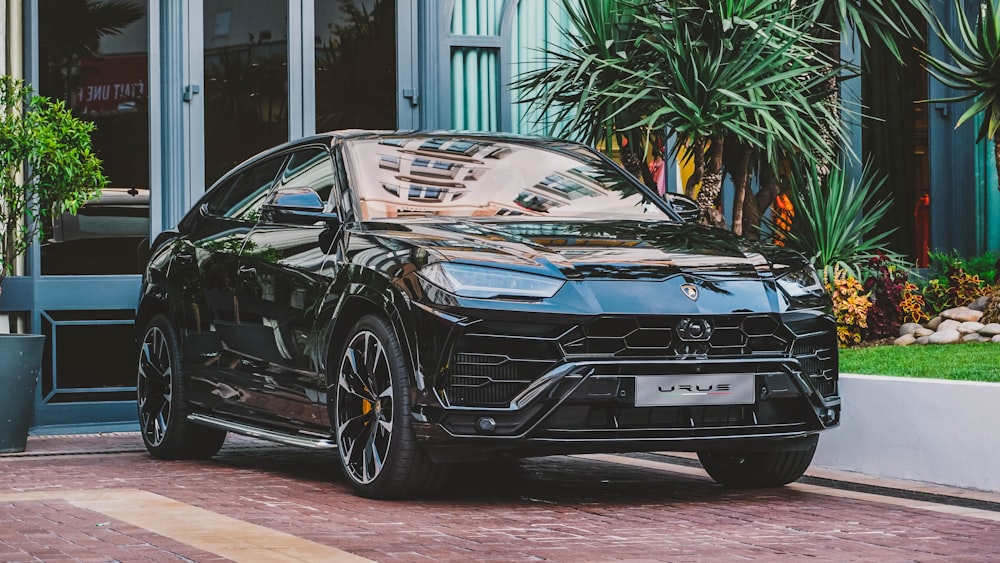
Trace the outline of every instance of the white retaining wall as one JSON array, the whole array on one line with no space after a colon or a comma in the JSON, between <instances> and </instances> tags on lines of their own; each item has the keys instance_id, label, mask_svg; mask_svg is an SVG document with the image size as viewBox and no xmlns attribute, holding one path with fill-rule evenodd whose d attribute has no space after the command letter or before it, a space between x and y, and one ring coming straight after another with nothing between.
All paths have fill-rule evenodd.
<instances>
[{"instance_id":1,"label":"white retaining wall","mask_svg":"<svg viewBox=\"0 0 1000 563\"><path fill-rule=\"evenodd\" d=\"M1000 384L913 378L841 374L840 393L843 400L841 427L822 433L813 466L858 472L874 476L913 480L988 491L1000 492Z\"/></svg>"}]
</instances>

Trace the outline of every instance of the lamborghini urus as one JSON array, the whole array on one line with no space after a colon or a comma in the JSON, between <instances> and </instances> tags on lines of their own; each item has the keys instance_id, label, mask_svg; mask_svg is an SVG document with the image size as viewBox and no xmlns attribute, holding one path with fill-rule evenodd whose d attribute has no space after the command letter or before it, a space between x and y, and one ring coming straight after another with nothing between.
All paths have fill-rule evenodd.
<instances>
[{"instance_id":1,"label":"lamborghini urus","mask_svg":"<svg viewBox=\"0 0 1000 563\"><path fill-rule=\"evenodd\" d=\"M668 203L602 155L580 144L553 139L464 133L343 131L298 140L254 156L218 180L178 224L154 241L137 311L138 409L142 435L150 454L160 459L207 458L218 452L228 431L310 448L337 448L345 477L360 496L390 498L434 493L458 462L589 452L692 451L715 481L734 487L779 486L799 478L811 462L820 431L839 424L837 338L831 303L814 269L799 254L684 221Z\"/></svg>"}]
</instances>

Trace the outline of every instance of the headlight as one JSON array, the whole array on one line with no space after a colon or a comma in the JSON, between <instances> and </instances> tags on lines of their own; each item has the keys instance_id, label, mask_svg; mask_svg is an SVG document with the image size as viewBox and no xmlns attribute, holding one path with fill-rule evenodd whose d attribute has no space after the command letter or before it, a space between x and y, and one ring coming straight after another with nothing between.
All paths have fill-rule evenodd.
<instances>
[{"instance_id":1,"label":"headlight","mask_svg":"<svg viewBox=\"0 0 1000 563\"><path fill-rule=\"evenodd\" d=\"M444 262L437 262L420 269L420 275L432 283L452 294L463 297L480 298L514 297L545 298L552 297L563 285L565 281L548 277L494 268Z\"/></svg>"},{"instance_id":2,"label":"headlight","mask_svg":"<svg viewBox=\"0 0 1000 563\"><path fill-rule=\"evenodd\" d=\"M810 266L806 266L801 268L780 274L777 280L778 285L783 289L788 296L793 298L822 295L824 291L823 285L814 268Z\"/></svg>"}]
</instances>

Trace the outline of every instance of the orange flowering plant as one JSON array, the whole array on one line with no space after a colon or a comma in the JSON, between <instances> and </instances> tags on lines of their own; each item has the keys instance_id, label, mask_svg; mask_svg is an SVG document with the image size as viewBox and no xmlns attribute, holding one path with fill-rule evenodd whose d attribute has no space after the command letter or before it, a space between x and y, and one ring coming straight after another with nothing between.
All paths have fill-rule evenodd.
<instances>
[{"instance_id":1,"label":"orange flowering plant","mask_svg":"<svg viewBox=\"0 0 1000 563\"><path fill-rule=\"evenodd\" d=\"M824 270L824 284L833 301L833 308L837 323L837 330L839 342L842 347L860 343L863 331L867 328L868 311L872 304L867 293L863 293L863 287L860 281L838 266L831 270Z\"/></svg>"}]
</instances>

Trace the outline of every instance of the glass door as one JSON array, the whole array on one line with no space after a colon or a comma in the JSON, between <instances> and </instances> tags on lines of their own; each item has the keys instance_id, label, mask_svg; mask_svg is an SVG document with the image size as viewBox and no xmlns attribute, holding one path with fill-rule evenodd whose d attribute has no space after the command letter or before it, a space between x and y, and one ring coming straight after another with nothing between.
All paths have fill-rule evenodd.
<instances>
[{"instance_id":1,"label":"glass door","mask_svg":"<svg viewBox=\"0 0 1000 563\"><path fill-rule=\"evenodd\" d=\"M78 118L94 123L93 145L110 183L100 196L83 206L76 215L65 214L43 224L43 241L34 248L31 262L34 281L33 327L47 337L47 349L36 404L34 426L135 421L134 385L135 377L132 327L141 271L147 257L150 232L149 37L148 28L149 0L67 2L60 0L38 0L31 15L37 40L33 82L39 94L63 101Z\"/></svg>"}]
</instances>

